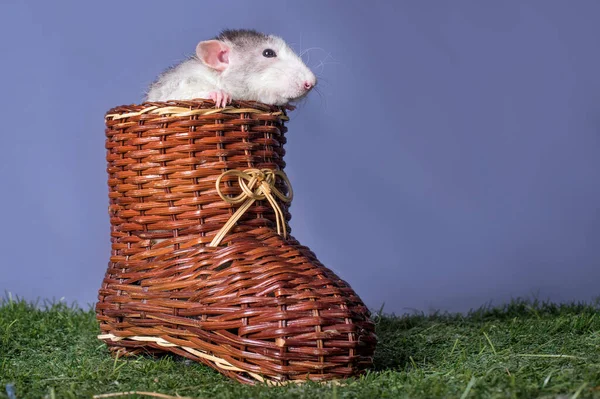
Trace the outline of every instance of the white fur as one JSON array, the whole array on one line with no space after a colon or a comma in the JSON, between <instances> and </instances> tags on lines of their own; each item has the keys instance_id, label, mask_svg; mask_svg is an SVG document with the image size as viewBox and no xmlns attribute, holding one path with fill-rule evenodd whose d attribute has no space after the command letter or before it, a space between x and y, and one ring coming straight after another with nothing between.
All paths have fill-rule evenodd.
<instances>
[{"instance_id":1,"label":"white fur","mask_svg":"<svg viewBox=\"0 0 600 399\"><path fill-rule=\"evenodd\" d=\"M308 92L304 87L304 81L316 86L316 77L303 62L299 56L278 36L268 36L263 40L239 39L234 42L224 41L230 48L229 65L223 72L213 70L196 57L192 57L162 74L156 82L151 85L146 97L146 101L185 100L199 98L209 98L210 93L221 91L230 95L233 100L251 100L276 105L283 105L305 96ZM264 49L273 49L278 56L271 58L263 57Z\"/></svg>"},{"instance_id":2,"label":"white fur","mask_svg":"<svg viewBox=\"0 0 600 399\"><path fill-rule=\"evenodd\" d=\"M146 101L152 101L183 100L197 98L208 98L210 92L218 89L218 78L217 73L206 66L195 57L187 60L181 63L160 76L158 80L150 87L146 97Z\"/></svg>"}]
</instances>

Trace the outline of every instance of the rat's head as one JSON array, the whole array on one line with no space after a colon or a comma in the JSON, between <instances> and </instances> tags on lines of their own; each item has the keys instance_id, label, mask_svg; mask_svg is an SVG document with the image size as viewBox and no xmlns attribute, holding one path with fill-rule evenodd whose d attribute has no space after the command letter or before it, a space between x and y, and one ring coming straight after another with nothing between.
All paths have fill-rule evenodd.
<instances>
[{"instance_id":1,"label":"rat's head","mask_svg":"<svg viewBox=\"0 0 600 399\"><path fill-rule=\"evenodd\" d=\"M200 42L196 49L196 55L207 66L219 72L223 89L231 94L234 99L241 99L254 100L268 104L281 105L297 100L305 96L315 86L317 81L315 76L284 40L276 36L267 35L251 30L225 30L213 40Z\"/></svg>"}]
</instances>

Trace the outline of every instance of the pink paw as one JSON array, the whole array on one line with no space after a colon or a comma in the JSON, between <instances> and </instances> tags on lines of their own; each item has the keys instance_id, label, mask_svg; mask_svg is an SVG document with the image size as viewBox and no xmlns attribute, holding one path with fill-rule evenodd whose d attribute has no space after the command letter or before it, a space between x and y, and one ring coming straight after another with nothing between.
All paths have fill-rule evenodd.
<instances>
[{"instance_id":1,"label":"pink paw","mask_svg":"<svg viewBox=\"0 0 600 399\"><path fill-rule=\"evenodd\" d=\"M231 97L229 94L219 90L220 91L214 91L209 93L209 98L213 100L215 102L215 106L218 108L223 108L231 101Z\"/></svg>"}]
</instances>

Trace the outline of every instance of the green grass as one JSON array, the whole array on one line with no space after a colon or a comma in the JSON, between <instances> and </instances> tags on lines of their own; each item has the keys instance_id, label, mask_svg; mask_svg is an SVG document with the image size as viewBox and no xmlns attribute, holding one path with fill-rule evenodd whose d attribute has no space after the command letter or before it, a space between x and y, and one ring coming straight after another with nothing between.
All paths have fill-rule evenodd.
<instances>
[{"instance_id":1,"label":"green grass","mask_svg":"<svg viewBox=\"0 0 600 399\"><path fill-rule=\"evenodd\" d=\"M96 339L98 328L92 311L56 304L40 309L26 302L6 299L0 306L0 398L9 398L4 386L12 382L17 398L89 398L95 394L138 390L201 398L434 398L534 398L539 397L600 398L600 307L596 305L573 304L565 305L523 301L517 301L500 308L478 310L467 315L393 316L375 317L380 342L376 353L374 370L341 386L310 384L288 387L244 386L229 380L207 367L172 357L154 359L143 357L125 360L111 358L104 344Z\"/></svg>"}]
</instances>

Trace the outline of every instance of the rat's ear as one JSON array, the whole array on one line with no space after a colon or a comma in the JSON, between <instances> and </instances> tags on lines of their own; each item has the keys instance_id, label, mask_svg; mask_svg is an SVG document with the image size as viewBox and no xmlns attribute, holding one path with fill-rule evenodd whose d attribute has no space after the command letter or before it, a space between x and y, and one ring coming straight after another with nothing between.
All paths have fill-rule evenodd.
<instances>
[{"instance_id":1,"label":"rat's ear","mask_svg":"<svg viewBox=\"0 0 600 399\"><path fill-rule=\"evenodd\" d=\"M203 41L198 44L196 48L196 54L199 60L201 60L205 65L218 71L223 71L229 66L229 59L230 47L223 42L218 40L209 40L207 41Z\"/></svg>"}]
</instances>

